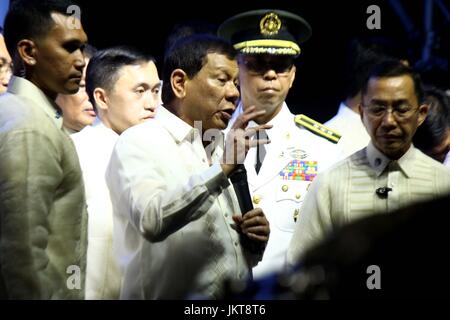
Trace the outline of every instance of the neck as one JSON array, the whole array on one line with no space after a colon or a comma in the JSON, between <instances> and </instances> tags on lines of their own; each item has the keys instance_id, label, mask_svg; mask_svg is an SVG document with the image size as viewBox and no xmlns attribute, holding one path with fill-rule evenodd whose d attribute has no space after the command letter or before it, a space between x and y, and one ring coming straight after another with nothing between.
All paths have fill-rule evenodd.
<instances>
[{"instance_id":1,"label":"neck","mask_svg":"<svg viewBox=\"0 0 450 320\"><path fill-rule=\"evenodd\" d=\"M107 116L108 115L101 110L98 110L98 116L103 125L108 128L112 130L118 134L119 135L123 132L118 131L113 124Z\"/></svg>"},{"instance_id":2,"label":"neck","mask_svg":"<svg viewBox=\"0 0 450 320\"><path fill-rule=\"evenodd\" d=\"M361 93L359 93L353 97L347 98L345 101L346 106L350 108L353 111L357 113L359 113L358 107L361 102Z\"/></svg>"},{"instance_id":3,"label":"neck","mask_svg":"<svg viewBox=\"0 0 450 320\"><path fill-rule=\"evenodd\" d=\"M273 112L264 114L254 119L254 123L255 122L259 125L268 123L269 122L274 118L275 118L277 114L281 111L283 104L282 104L275 108ZM260 109L256 109L259 110L267 110L267 109L263 107ZM244 111L246 108L247 107L243 107Z\"/></svg>"},{"instance_id":4,"label":"neck","mask_svg":"<svg viewBox=\"0 0 450 320\"><path fill-rule=\"evenodd\" d=\"M185 114L182 112L183 108L178 104L173 104L169 105L164 105L165 108L173 114L179 118L192 127L198 129L200 134L201 134L201 137L204 137L204 131L207 131L206 130L200 123L200 127L196 126L196 123ZM207 141L202 138L203 147L206 149L207 146L210 145L211 141Z\"/></svg>"}]
</instances>

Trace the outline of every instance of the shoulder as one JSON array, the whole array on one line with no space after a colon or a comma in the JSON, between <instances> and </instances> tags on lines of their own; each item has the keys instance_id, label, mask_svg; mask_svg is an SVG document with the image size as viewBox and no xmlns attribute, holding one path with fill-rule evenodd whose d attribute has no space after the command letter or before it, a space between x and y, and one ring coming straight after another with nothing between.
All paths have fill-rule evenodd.
<instances>
[{"instance_id":1,"label":"shoulder","mask_svg":"<svg viewBox=\"0 0 450 320\"><path fill-rule=\"evenodd\" d=\"M33 118L30 117L30 113L33 113L33 108L30 108L26 100L22 97L8 93L4 93L0 98L0 123L2 127L2 131L8 131L11 127L11 129L21 127L27 125L31 125L35 122L29 120Z\"/></svg>"},{"instance_id":2,"label":"shoulder","mask_svg":"<svg viewBox=\"0 0 450 320\"><path fill-rule=\"evenodd\" d=\"M78 153L79 153L85 150L90 152L98 150L98 148L103 149L102 147L109 142L103 133L100 127L87 126L78 132L70 135L70 137L74 143Z\"/></svg>"},{"instance_id":3,"label":"shoulder","mask_svg":"<svg viewBox=\"0 0 450 320\"><path fill-rule=\"evenodd\" d=\"M151 150L153 154L158 154L164 151L168 146L170 140L170 135L166 129L156 120L153 119L129 128L122 133L117 140L115 150L121 152L129 152L131 149L144 151L145 150Z\"/></svg>"},{"instance_id":4,"label":"shoulder","mask_svg":"<svg viewBox=\"0 0 450 320\"><path fill-rule=\"evenodd\" d=\"M130 141L136 139L139 141L145 140L151 142L157 142L160 136L165 134L166 131L162 125L158 120L152 119L143 123L135 125L125 130L120 136L120 140L125 141Z\"/></svg>"},{"instance_id":5,"label":"shoulder","mask_svg":"<svg viewBox=\"0 0 450 320\"><path fill-rule=\"evenodd\" d=\"M53 128L58 129L51 122L52 120L43 112L39 108L35 106L33 102L25 97L8 93L4 93L0 98L0 125L2 133L21 131L30 131L39 132L43 134L49 134L53 131Z\"/></svg>"},{"instance_id":6,"label":"shoulder","mask_svg":"<svg viewBox=\"0 0 450 320\"><path fill-rule=\"evenodd\" d=\"M418 163L418 164L422 164L423 166L431 168L439 174L437 175L442 175L448 177L450 177L450 168L447 167L443 164L439 162L425 154L421 151L419 149L415 148L415 158Z\"/></svg>"},{"instance_id":7,"label":"shoulder","mask_svg":"<svg viewBox=\"0 0 450 320\"><path fill-rule=\"evenodd\" d=\"M302 128L306 130L318 138L323 139L334 144L338 143L341 137L341 136L338 132L333 130L313 119L302 114L298 114L300 115L295 115L293 121L297 127Z\"/></svg>"}]
</instances>

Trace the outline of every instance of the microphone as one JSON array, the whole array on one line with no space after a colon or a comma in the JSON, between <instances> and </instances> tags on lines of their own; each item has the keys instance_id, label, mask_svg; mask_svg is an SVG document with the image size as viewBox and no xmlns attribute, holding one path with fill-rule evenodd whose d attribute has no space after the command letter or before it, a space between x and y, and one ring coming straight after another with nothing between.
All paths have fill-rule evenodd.
<instances>
[{"instance_id":1,"label":"microphone","mask_svg":"<svg viewBox=\"0 0 450 320\"><path fill-rule=\"evenodd\" d=\"M235 169L230 175L230 179L233 185L239 204L241 211L243 215L247 212L253 209L253 206L248 185L247 172L243 164L238 164Z\"/></svg>"},{"instance_id":2,"label":"microphone","mask_svg":"<svg viewBox=\"0 0 450 320\"><path fill-rule=\"evenodd\" d=\"M385 199L388 197L388 192L392 191L394 189L387 187L379 187L381 188L377 188L375 192L376 192L376 193L380 198Z\"/></svg>"},{"instance_id":3,"label":"microphone","mask_svg":"<svg viewBox=\"0 0 450 320\"><path fill-rule=\"evenodd\" d=\"M230 175L230 179L233 185L239 204L243 217L246 213L254 208L252 202L248 185L247 172L243 164L238 164L235 169ZM242 241L251 253L260 253L265 248L265 244L259 243L253 241L247 237L243 237Z\"/></svg>"}]
</instances>

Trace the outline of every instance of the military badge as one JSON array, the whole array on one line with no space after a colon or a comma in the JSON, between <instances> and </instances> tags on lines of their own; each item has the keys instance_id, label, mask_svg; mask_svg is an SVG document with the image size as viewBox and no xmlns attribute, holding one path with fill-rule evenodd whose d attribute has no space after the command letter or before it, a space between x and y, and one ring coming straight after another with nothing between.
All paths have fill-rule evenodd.
<instances>
[{"instance_id":1,"label":"military badge","mask_svg":"<svg viewBox=\"0 0 450 320\"><path fill-rule=\"evenodd\" d=\"M276 14L272 12L267 14L261 19L260 24L260 30L261 34L266 35L276 35L280 29L281 27L281 21L277 14Z\"/></svg>"},{"instance_id":2,"label":"military badge","mask_svg":"<svg viewBox=\"0 0 450 320\"><path fill-rule=\"evenodd\" d=\"M293 180L308 181L312 181L316 176L318 172L318 165L317 161L308 161L292 160L281 172L280 170L279 176L284 180Z\"/></svg>"},{"instance_id":3,"label":"military badge","mask_svg":"<svg viewBox=\"0 0 450 320\"><path fill-rule=\"evenodd\" d=\"M290 152L290 156L295 159L300 160L300 159L304 159L308 156L306 152L303 150L299 149L295 149Z\"/></svg>"}]
</instances>

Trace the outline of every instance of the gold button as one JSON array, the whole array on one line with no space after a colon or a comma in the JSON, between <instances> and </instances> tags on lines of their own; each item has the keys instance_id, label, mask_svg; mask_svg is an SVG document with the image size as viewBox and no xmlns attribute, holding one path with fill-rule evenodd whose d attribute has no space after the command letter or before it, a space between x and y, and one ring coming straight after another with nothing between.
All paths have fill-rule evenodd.
<instances>
[{"instance_id":1,"label":"gold button","mask_svg":"<svg viewBox=\"0 0 450 320\"><path fill-rule=\"evenodd\" d=\"M297 198L295 199L300 199L301 198L301 194L300 193L296 193L295 197Z\"/></svg>"},{"instance_id":2,"label":"gold button","mask_svg":"<svg viewBox=\"0 0 450 320\"><path fill-rule=\"evenodd\" d=\"M294 211L294 215L293 216L294 222L296 222L298 218L300 212L299 212L300 210L299 209L295 209Z\"/></svg>"},{"instance_id":3,"label":"gold button","mask_svg":"<svg viewBox=\"0 0 450 320\"><path fill-rule=\"evenodd\" d=\"M288 186L287 185L283 185L282 187L282 191L285 192L289 191L288 190Z\"/></svg>"},{"instance_id":4,"label":"gold button","mask_svg":"<svg viewBox=\"0 0 450 320\"><path fill-rule=\"evenodd\" d=\"M255 204L259 204L259 203L261 199L259 195L254 195L253 198L253 203Z\"/></svg>"}]
</instances>

